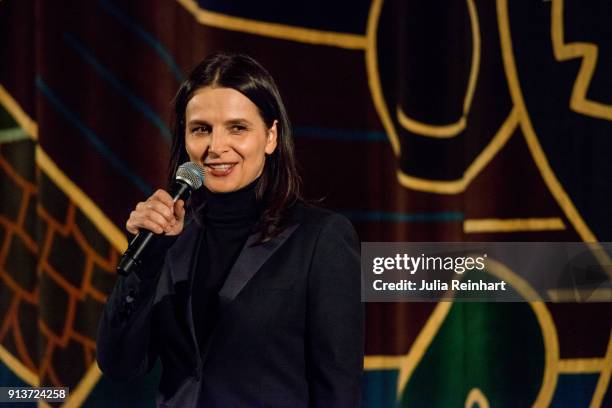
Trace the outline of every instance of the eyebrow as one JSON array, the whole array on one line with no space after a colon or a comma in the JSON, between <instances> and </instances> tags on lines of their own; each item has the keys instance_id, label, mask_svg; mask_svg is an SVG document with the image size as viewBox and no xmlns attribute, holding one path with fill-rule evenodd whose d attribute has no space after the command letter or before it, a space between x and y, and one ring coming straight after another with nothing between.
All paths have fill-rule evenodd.
<instances>
[{"instance_id":1,"label":"eyebrow","mask_svg":"<svg viewBox=\"0 0 612 408\"><path fill-rule=\"evenodd\" d=\"M224 122L225 125L232 125L241 124L252 125L252 124L249 120L242 118L233 118L235 119L230 119ZM193 119L188 122L187 123L188 126L199 125L204 125L211 126L211 125L208 121L201 119Z\"/></svg>"},{"instance_id":2,"label":"eyebrow","mask_svg":"<svg viewBox=\"0 0 612 408\"><path fill-rule=\"evenodd\" d=\"M232 119L225 121L226 126L227 125L232 125L241 124L252 125L251 122L246 119L242 118L234 118L236 119Z\"/></svg>"},{"instance_id":3,"label":"eyebrow","mask_svg":"<svg viewBox=\"0 0 612 408\"><path fill-rule=\"evenodd\" d=\"M191 126L192 125L209 125L209 123L207 121L199 119L193 119L189 121L188 120L187 125Z\"/></svg>"}]
</instances>

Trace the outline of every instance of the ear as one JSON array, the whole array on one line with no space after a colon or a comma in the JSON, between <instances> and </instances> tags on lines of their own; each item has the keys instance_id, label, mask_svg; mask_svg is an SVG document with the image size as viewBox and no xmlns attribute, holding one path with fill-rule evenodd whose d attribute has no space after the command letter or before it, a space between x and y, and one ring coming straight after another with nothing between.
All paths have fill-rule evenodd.
<instances>
[{"instance_id":1,"label":"ear","mask_svg":"<svg viewBox=\"0 0 612 408\"><path fill-rule=\"evenodd\" d=\"M277 125L278 121L276 119L268 130L267 139L265 149L265 153L269 155L273 153L277 146Z\"/></svg>"}]
</instances>

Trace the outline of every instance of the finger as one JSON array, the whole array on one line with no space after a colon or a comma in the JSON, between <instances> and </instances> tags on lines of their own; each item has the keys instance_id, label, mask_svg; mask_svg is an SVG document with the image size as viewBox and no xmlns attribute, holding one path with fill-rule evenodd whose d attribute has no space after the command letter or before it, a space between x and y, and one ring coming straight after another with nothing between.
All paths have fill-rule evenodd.
<instances>
[{"instance_id":1,"label":"finger","mask_svg":"<svg viewBox=\"0 0 612 408\"><path fill-rule=\"evenodd\" d=\"M144 219L140 224L142 229L145 229L150 231L156 234L161 234L165 232L165 229L160 225L153 221L149 219Z\"/></svg>"},{"instance_id":2,"label":"finger","mask_svg":"<svg viewBox=\"0 0 612 408\"><path fill-rule=\"evenodd\" d=\"M138 233L138 228L134 225L133 220L134 215L135 217L135 211L133 211L130 213L130 217L127 221L126 224L126 230L132 234L135 235Z\"/></svg>"},{"instance_id":3,"label":"finger","mask_svg":"<svg viewBox=\"0 0 612 408\"><path fill-rule=\"evenodd\" d=\"M154 210L149 210L142 213L142 221L147 220L151 221L156 224L160 226L164 230L170 229L171 222L165 216ZM174 218L172 215L172 221Z\"/></svg>"},{"instance_id":4,"label":"finger","mask_svg":"<svg viewBox=\"0 0 612 408\"><path fill-rule=\"evenodd\" d=\"M140 202L136 205L135 210L137 211L141 211L146 210L148 203L148 201L144 202Z\"/></svg>"},{"instance_id":5,"label":"finger","mask_svg":"<svg viewBox=\"0 0 612 408\"><path fill-rule=\"evenodd\" d=\"M173 200L169 193L162 189L159 189L155 191L155 193L149 198L154 200L156 199L160 201L165 204L168 208L173 208L174 204Z\"/></svg>"},{"instance_id":6,"label":"finger","mask_svg":"<svg viewBox=\"0 0 612 408\"><path fill-rule=\"evenodd\" d=\"M176 217L177 221L182 222L185 216L185 211L184 204L185 204L183 200L178 200L175 205L174 210Z\"/></svg>"},{"instance_id":7,"label":"finger","mask_svg":"<svg viewBox=\"0 0 612 408\"><path fill-rule=\"evenodd\" d=\"M140 221L142 217L142 214L137 210L135 210L130 213L130 215L126 223L126 227L127 231L134 235L138 233L141 225L140 226Z\"/></svg>"},{"instance_id":8,"label":"finger","mask_svg":"<svg viewBox=\"0 0 612 408\"><path fill-rule=\"evenodd\" d=\"M135 234L139 233L141 229L146 229L155 233L159 234L164 232L164 226L153 220L147 217L149 215L133 210L128 221L126 224L126 228L130 233ZM165 219L158 214L157 215L165 224Z\"/></svg>"},{"instance_id":9,"label":"finger","mask_svg":"<svg viewBox=\"0 0 612 408\"><path fill-rule=\"evenodd\" d=\"M144 207L141 211L144 213L150 212L149 211L158 213L162 216L169 222L173 222L175 218L173 210L173 205L169 207L163 202L153 198L145 203Z\"/></svg>"}]
</instances>

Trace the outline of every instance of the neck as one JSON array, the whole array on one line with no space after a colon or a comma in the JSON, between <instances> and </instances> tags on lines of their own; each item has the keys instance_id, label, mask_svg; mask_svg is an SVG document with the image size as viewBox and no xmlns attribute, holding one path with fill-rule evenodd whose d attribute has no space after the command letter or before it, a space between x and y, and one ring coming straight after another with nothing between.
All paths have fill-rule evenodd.
<instances>
[{"instance_id":1,"label":"neck","mask_svg":"<svg viewBox=\"0 0 612 408\"><path fill-rule=\"evenodd\" d=\"M204 187L206 206L204 212L204 217L208 225L215 227L229 225L235 225L254 224L260 215L260 207L255 194L258 178L248 185L238 190L225 193L218 193L212 192Z\"/></svg>"}]
</instances>

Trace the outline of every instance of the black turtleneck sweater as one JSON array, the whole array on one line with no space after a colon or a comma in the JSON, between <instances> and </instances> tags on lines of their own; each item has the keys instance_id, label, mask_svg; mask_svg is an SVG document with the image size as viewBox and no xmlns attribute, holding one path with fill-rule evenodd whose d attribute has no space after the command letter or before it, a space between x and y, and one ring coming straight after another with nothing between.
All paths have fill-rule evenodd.
<instances>
[{"instance_id":1,"label":"black turtleneck sweater","mask_svg":"<svg viewBox=\"0 0 612 408\"><path fill-rule=\"evenodd\" d=\"M203 240L201 244L196 273L194 277L192 292L192 307L196 334L201 354L205 350L211 334L217 322L219 301L218 294L239 254L259 217L260 210L255 197L255 188L257 180L242 189L228 193L214 193L205 189L206 204L201 212L205 227Z\"/></svg>"}]
</instances>

